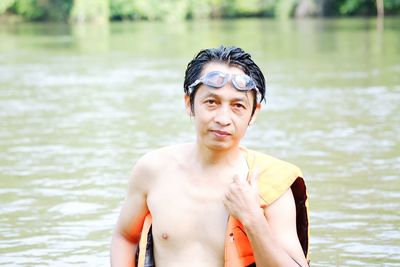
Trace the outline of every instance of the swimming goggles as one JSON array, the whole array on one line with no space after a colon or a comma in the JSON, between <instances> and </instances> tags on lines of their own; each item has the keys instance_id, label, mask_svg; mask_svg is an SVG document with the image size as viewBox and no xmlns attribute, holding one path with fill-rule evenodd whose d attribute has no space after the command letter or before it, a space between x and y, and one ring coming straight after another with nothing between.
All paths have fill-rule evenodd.
<instances>
[{"instance_id":1,"label":"swimming goggles","mask_svg":"<svg viewBox=\"0 0 400 267\"><path fill-rule=\"evenodd\" d=\"M245 74L234 74L224 73L220 71L211 71L195 81L188 87L190 95L197 86L202 83L206 85L211 88L217 89L222 87L231 79L233 85L237 90L245 92L255 89L259 95L259 92L253 79L249 76Z\"/></svg>"}]
</instances>

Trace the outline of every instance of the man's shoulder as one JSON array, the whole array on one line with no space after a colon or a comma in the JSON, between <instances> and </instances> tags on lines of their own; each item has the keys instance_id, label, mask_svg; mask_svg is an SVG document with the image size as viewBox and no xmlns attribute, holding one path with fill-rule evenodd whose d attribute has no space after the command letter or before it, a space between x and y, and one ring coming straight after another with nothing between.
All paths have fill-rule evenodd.
<instances>
[{"instance_id":1,"label":"man's shoulder","mask_svg":"<svg viewBox=\"0 0 400 267\"><path fill-rule=\"evenodd\" d=\"M162 168L164 166L168 166L179 159L182 154L186 151L188 144L179 144L177 145L172 145L159 148L153 150L148 152L141 157L136 163L138 167L147 169L148 168L154 170L158 168Z\"/></svg>"},{"instance_id":2,"label":"man's shoulder","mask_svg":"<svg viewBox=\"0 0 400 267\"><path fill-rule=\"evenodd\" d=\"M130 183L133 185L146 184L145 188L149 188L153 182L157 181L157 178L161 176L165 171L171 167L176 166L179 158L179 154L184 152L185 147L182 145L173 145L155 149L146 153L136 161L131 172L130 179Z\"/></svg>"}]
</instances>

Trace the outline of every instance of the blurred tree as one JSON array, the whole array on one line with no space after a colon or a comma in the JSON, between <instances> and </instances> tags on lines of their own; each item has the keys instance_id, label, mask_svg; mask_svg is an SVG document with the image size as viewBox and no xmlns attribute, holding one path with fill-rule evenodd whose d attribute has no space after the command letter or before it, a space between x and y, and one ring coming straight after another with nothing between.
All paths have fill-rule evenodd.
<instances>
[{"instance_id":1,"label":"blurred tree","mask_svg":"<svg viewBox=\"0 0 400 267\"><path fill-rule=\"evenodd\" d=\"M293 13L295 6L295 5L297 1L295 0L281 0L277 2L275 6L275 16L281 19L286 19L290 17Z\"/></svg>"},{"instance_id":2,"label":"blurred tree","mask_svg":"<svg viewBox=\"0 0 400 267\"><path fill-rule=\"evenodd\" d=\"M319 12L317 8L316 2L313 0L299 0L295 10L295 16L298 17L305 17L314 16L318 14Z\"/></svg>"},{"instance_id":3,"label":"blurred tree","mask_svg":"<svg viewBox=\"0 0 400 267\"><path fill-rule=\"evenodd\" d=\"M377 11L378 17L383 17L384 15L384 5L383 0L376 0Z\"/></svg>"},{"instance_id":4,"label":"blurred tree","mask_svg":"<svg viewBox=\"0 0 400 267\"><path fill-rule=\"evenodd\" d=\"M71 13L70 20L75 23L81 23L90 22L102 24L108 22L109 18L109 0L73 0L73 7Z\"/></svg>"}]
</instances>

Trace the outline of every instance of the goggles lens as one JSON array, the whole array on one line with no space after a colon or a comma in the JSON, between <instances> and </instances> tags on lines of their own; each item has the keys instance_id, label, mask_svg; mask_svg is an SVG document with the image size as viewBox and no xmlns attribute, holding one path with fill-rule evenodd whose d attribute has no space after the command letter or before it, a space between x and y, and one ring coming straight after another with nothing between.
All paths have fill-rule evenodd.
<instances>
[{"instance_id":1,"label":"goggles lens","mask_svg":"<svg viewBox=\"0 0 400 267\"><path fill-rule=\"evenodd\" d=\"M213 71L204 75L204 76L197 80L189 86L190 94L194 89L195 87L201 83L213 88L221 88L231 79L234 86L237 90L242 91L248 91L254 89L258 91L256 85L254 81L250 76L243 74L229 74L218 71Z\"/></svg>"}]
</instances>

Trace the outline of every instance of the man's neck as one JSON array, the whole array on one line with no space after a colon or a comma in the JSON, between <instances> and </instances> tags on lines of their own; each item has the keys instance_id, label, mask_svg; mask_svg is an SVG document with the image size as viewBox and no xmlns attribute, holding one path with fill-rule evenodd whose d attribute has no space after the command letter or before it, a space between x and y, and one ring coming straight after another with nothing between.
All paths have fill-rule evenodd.
<instances>
[{"instance_id":1,"label":"man's neck","mask_svg":"<svg viewBox=\"0 0 400 267\"><path fill-rule=\"evenodd\" d=\"M210 148L198 143L195 143L195 154L198 162L204 167L214 167L225 166L235 164L239 159L240 161L241 154L240 150L238 146L223 150L217 150Z\"/></svg>"}]
</instances>

